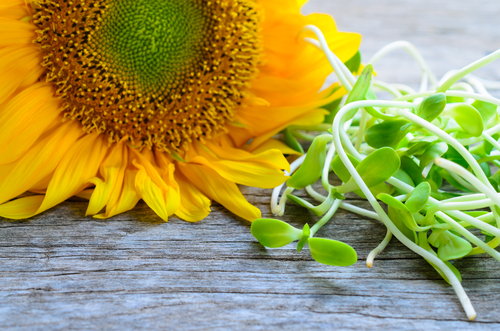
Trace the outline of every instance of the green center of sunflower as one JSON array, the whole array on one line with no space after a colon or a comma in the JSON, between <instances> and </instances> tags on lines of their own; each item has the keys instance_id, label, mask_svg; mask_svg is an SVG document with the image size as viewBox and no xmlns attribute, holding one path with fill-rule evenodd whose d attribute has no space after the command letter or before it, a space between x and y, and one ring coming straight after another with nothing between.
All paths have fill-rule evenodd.
<instances>
[{"instance_id":1,"label":"green center of sunflower","mask_svg":"<svg viewBox=\"0 0 500 331\"><path fill-rule=\"evenodd\" d=\"M196 0L58 0L42 0L35 5L34 24L38 27L36 40L45 56L42 66L46 68L46 79L55 85L58 94L63 100L64 118L80 121L85 132L107 132L111 143L127 138L133 146L154 148L176 151L187 149L192 141L210 139L225 130L227 123L233 120L235 111L245 96L245 91L256 74L260 51L259 31L260 15L256 10L255 0L232 0L218 1Z\"/></svg>"},{"instance_id":2,"label":"green center of sunflower","mask_svg":"<svg viewBox=\"0 0 500 331\"><path fill-rule=\"evenodd\" d=\"M202 52L201 48L205 34L208 30L207 21L203 9L191 0L174 1L156 0L137 0L133 1L115 1L105 14L99 28L96 32L93 47L103 53L103 60L110 65L110 70L124 78L128 84L145 93L164 93L170 87L178 83L186 76L186 72L191 68Z\"/></svg>"}]
</instances>

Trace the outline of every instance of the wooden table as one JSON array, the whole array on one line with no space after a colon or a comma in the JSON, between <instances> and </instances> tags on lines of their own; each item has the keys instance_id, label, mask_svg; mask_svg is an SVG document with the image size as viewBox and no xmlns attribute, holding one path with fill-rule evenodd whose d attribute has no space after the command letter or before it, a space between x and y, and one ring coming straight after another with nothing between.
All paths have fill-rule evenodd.
<instances>
[{"instance_id":1,"label":"wooden table","mask_svg":"<svg viewBox=\"0 0 500 331\"><path fill-rule=\"evenodd\" d=\"M0 325L2 329L49 330L84 329L140 329L285 330L319 329L470 330L500 330L500 264L491 258L480 256L457 261L456 265L463 275L463 285L478 313L476 322L468 322L454 292L425 261L393 239L389 246L375 261L374 267L368 270L363 259L384 238L385 230L381 224L341 211L319 235L346 242L357 249L359 260L353 267L339 268L316 264L306 250L299 254L291 247L266 250L250 234L249 223L235 217L215 203L207 220L192 225L174 218L164 224L142 203L133 211L105 221L84 217L86 203L68 202L31 220L19 222L0 221ZM365 61L379 48L391 41L405 39L416 44L437 74L441 75L449 69L458 68L500 47L500 1L440 0L355 0L349 1L311 0L304 10L329 12L335 16L340 30L357 31L364 35L362 50ZM376 66L380 79L418 85L418 67L406 54L399 52ZM249 200L269 216L269 190L242 188ZM298 226L306 222L313 223L316 218L302 208L289 206L285 219ZM500 62L481 71L484 78L500 80Z\"/></svg>"}]
</instances>

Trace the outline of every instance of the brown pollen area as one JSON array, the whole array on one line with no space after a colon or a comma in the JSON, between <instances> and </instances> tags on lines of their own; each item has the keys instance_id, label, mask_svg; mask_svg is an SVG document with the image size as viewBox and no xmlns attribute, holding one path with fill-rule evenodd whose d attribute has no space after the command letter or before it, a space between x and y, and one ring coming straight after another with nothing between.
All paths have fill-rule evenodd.
<instances>
[{"instance_id":1,"label":"brown pollen area","mask_svg":"<svg viewBox=\"0 0 500 331\"><path fill-rule=\"evenodd\" d=\"M179 24L172 26L167 13L150 18L147 10L133 3L124 10L119 0L90 1L86 0L64 1L39 0L34 6L34 24L38 27L36 40L44 56L42 65L46 70L45 79L55 85L57 96L63 99L64 120L78 120L86 133L98 132L107 134L111 143L127 138L132 146L154 148L178 152L187 149L192 141L210 139L226 131L226 125L234 119L234 113L245 97L245 91L256 75L261 49L259 30L261 15L256 8L255 0L236 0L216 1L194 0L156 0L156 4L163 2L169 7L176 8L178 1L185 1L181 6L192 6L200 16L187 15ZM139 25L126 28L133 32L123 35L118 28L109 28L116 18L127 19ZM200 27L201 33L195 36L189 34L192 26ZM172 29L180 29L172 36L164 32ZM185 44L190 45L186 54L181 46ZM190 21L202 17L204 22Z\"/></svg>"}]
</instances>

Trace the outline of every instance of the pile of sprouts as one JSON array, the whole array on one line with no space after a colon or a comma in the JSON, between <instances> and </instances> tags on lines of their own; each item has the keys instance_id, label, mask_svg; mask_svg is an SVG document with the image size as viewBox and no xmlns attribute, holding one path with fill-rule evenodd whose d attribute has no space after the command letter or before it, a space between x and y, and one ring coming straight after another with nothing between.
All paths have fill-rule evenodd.
<instances>
[{"instance_id":1,"label":"pile of sprouts","mask_svg":"<svg viewBox=\"0 0 500 331\"><path fill-rule=\"evenodd\" d=\"M469 319L473 320L477 315L461 283L460 273L449 261L486 252L500 262L500 253L495 249L500 243L500 171L495 171L500 165L500 118L498 112L500 101L488 92L500 88L500 84L475 77L472 73L500 57L499 50L459 70L449 72L440 81L436 78L414 46L407 42L391 43L382 49L360 70L359 56L343 64L329 48L321 31L316 26L308 26L303 30L311 32L318 38L304 38L324 53L338 78L337 88L344 88L348 93L346 97L327 106L330 113L323 124L312 127L288 127L284 133L286 143L297 151L304 152L297 138L310 141L309 150L291 164L290 178L286 183L274 189L271 198L271 208L274 215L283 217L287 203L294 203L308 209L321 219L311 227L307 224L300 230L278 219L258 219L253 222L251 232L265 247L281 247L296 241L298 252L307 244L312 258L321 263L337 266L350 266L358 260L354 248L342 242L314 236L320 228L333 218L339 208L379 221L387 228L387 234L381 243L368 254L367 265L371 267L376 256L383 251L393 236L411 250L425 259L454 289ZM416 60L422 70L422 80L418 91L401 84L391 84L373 79L373 65L384 56L397 49L404 49ZM345 193L356 194L370 202L372 211L345 201ZM297 189L304 189L316 203L312 203L293 194ZM312 187L319 180L328 194L323 195ZM383 91L391 100L379 100L375 92ZM338 177L343 184L335 186L330 182L332 175Z\"/></svg>"}]
</instances>

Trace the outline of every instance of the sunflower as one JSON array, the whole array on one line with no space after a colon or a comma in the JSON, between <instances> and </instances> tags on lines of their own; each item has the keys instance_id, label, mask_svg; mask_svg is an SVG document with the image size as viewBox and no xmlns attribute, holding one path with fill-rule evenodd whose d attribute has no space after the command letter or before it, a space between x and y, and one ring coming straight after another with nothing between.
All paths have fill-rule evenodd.
<instances>
[{"instance_id":1,"label":"sunflower","mask_svg":"<svg viewBox=\"0 0 500 331\"><path fill-rule=\"evenodd\" d=\"M142 199L163 221L173 214L187 221L198 221L209 215L211 200L217 201L235 214L247 220L259 219L260 211L245 200L236 184L272 189L287 179L283 171L290 167L283 154L291 151L272 136L290 124L315 124L322 121L325 112L321 107L339 96L330 90L317 93L331 70L322 53L298 38L302 28L311 23L324 30L330 46L344 62L356 53L360 40L357 34L338 32L331 17L319 14L304 16L299 12L304 0L0 0L0 216L13 219L25 219L40 213L73 196L86 197L89 201L86 214L99 218L107 218L131 209Z\"/></svg>"}]
</instances>

